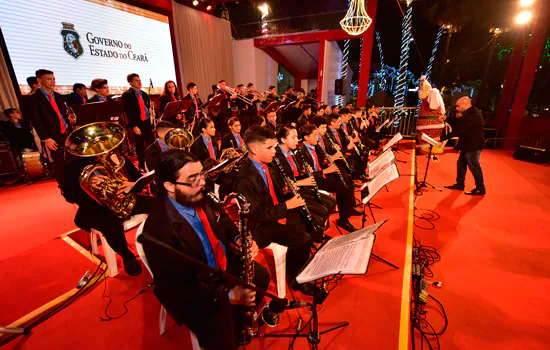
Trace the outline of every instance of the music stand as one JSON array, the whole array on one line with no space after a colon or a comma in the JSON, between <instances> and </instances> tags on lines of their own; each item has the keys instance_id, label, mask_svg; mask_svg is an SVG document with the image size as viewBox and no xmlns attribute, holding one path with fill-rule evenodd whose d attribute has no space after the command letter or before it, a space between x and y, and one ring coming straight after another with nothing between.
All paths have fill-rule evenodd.
<instances>
[{"instance_id":1,"label":"music stand","mask_svg":"<svg viewBox=\"0 0 550 350\"><path fill-rule=\"evenodd\" d=\"M274 101L270 103L269 103L264 110L265 115L266 114L269 113L273 111L277 111L277 110L281 105L282 103L279 101Z\"/></svg>"},{"instance_id":2,"label":"music stand","mask_svg":"<svg viewBox=\"0 0 550 350\"><path fill-rule=\"evenodd\" d=\"M421 182L416 184L416 189L417 191L422 188L424 187L433 189L442 192L442 189L436 187L430 184L426 181L430 163L432 152L433 147L441 148L442 144L439 142L430 137L424 133L421 135L421 139L427 142L430 146L427 164L426 167L423 181Z\"/></svg>"},{"instance_id":3,"label":"music stand","mask_svg":"<svg viewBox=\"0 0 550 350\"><path fill-rule=\"evenodd\" d=\"M78 105L73 107L75 114L77 115L76 126L81 126L96 122L104 121L113 122L117 122L121 120L121 116L124 112L124 105L122 101L109 101L107 102L95 102Z\"/></svg>"},{"instance_id":4,"label":"music stand","mask_svg":"<svg viewBox=\"0 0 550 350\"><path fill-rule=\"evenodd\" d=\"M185 113L189 108L193 102L190 98L189 100L185 100L175 101L169 102L166 106L163 114L161 118L161 119L166 120L168 120L181 113Z\"/></svg>"}]
</instances>

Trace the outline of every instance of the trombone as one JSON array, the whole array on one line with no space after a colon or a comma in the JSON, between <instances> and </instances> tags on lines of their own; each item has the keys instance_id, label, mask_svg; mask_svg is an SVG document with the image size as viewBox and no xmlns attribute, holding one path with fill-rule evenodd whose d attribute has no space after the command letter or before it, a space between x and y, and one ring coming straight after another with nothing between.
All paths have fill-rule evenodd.
<instances>
[{"instance_id":1,"label":"trombone","mask_svg":"<svg viewBox=\"0 0 550 350\"><path fill-rule=\"evenodd\" d=\"M237 97L237 98L246 103L250 105L253 105L254 102L246 97L240 94L233 88L231 88L227 86L224 88L222 89L218 84L218 88L224 90L228 91L230 94L238 96Z\"/></svg>"}]
</instances>

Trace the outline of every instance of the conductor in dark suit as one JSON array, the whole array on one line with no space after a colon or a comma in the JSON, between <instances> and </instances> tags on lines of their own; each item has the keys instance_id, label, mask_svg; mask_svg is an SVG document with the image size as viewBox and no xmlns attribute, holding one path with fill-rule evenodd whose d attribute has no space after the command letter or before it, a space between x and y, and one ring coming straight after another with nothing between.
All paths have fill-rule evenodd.
<instances>
[{"instance_id":1,"label":"conductor in dark suit","mask_svg":"<svg viewBox=\"0 0 550 350\"><path fill-rule=\"evenodd\" d=\"M215 207L204 197L205 184L202 165L194 155L180 150L171 150L162 154L156 171L157 181L160 185L160 193L158 201L145 224L143 232L144 238L151 237L161 241L176 250L213 267L222 269L238 277L242 268L242 262L235 249L240 245L239 235L235 225L227 216L222 208ZM196 335L201 347L207 349L222 350L235 348L234 333L240 339L243 326L243 315L247 306L255 306L261 301L261 296L250 290L238 286L230 287L224 286L196 268L177 260L146 239L142 241L145 254L154 278L154 293L164 307L178 325L184 324ZM262 266L254 262L255 275L253 283L264 290L269 285L269 272ZM257 247L254 242L252 249L252 257L257 254Z\"/></svg>"},{"instance_id":2,"label":"conductor in dark suit","mask_svg":"<svg viewBox=\"0 0 550 350\"><path fill-rule=\"evenodd\" d=\"M141 90L142 84L139 74L132 73L127 76L127 80L131 87L121 95L124 103L124 109L127 119L127 128L133 131L135 136L136 150L138 158L140 170L143 171L145 162L145 148L154 142L154 137L153 128L149 113L150 103L150 98L148 94Z\"/></svg>"},{"instance_id":3,"label":"conductor in dark suit","mask_svg":"<svg viewBox=\"0 0 550 350\"><path fill-rule=\"evenodd\" d=\"M38 135L49 150L54 163L53 166L56 180L61 188L63 184L64 150L59 148L64 146L65 140L71 130L71 126L65 114L64 101L64 97L58 93L54 91L55 85L55 77L53 72L45 69L36 70L36 76L40 83L41 88L36 91L32 96L31 105L29 109L32 123Z\"/></svg>"},{"instance_id":4,"label":"conductor in dark suit","mask_svg":"<svg viewBox=\"0 0 550 350\"><path fill-rule=\"evenodd\" d=\"M456 103L457 116L461 115L452 132L441 138L442 141L448 139L459 136L459 141L460 155L457 162L457 174L456 183L444 188L463 191L465 186L465 178L468 167L474 178L476 187L472 190L464 193L471 195L485 195L486 193L482 169L480 163L480 156L481 152L484 147L484 140L483 117L481 111L472 105L471 99L467 96L459 99ZM440 120L444 121L446 117L441 117Z\"/></svg>"},{"instance_id":5,"label":"conductor in dark suit","mask_svg":"<svg viewBox=\"0 0 550 350\"><path fill-rule=\"evenodd\" d=\"M220 153L215 137L216 129L212 120L208 118L202 118L199 123L198 128L202 133L196 138L191 148L191 152L204 164L207 159L211 159L215 160L219 158Z\"/></svg>"}]
</instances>

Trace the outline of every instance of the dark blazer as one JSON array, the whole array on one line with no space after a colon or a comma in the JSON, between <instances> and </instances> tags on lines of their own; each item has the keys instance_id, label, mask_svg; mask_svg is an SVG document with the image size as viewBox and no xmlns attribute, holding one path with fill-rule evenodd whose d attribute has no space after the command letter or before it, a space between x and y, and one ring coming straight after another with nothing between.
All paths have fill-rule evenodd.
<instances>
[{"instance_id":1,"label":"dark blazer","mask_svg":"<svg viewBox=\"0 0 550 350\"><path fill-rule=\"evenodd\" d=\"M285 175L291 179L295 180L296 178L294 176L293 170L288 161L284 155L279 147L277 145L276 149L276 153L275 156L279 161L283 168L285 172ZM278 166L277 165L273 160L269 165L275 172L279 172L280 171ZM294 161L297 167L299 172L301 171L300 170L299 165L297 161L293 156ZM300 178L300 173L299 173L298 178Z\"/></svg>"},{"instance_id":2,"label":"dark blazer","mask_svg":"<svg viewBox=\"0 0 550 350\"><path fill-rule=\"evenodd\" d=\"M322 169L326 168L327 166L327 161L322 151L318 149L320 148L319 144L315 148L318 159L320 164L319 163L320 169L317 171L313 171L313 175L317 181L322 178L324 178ZM313 170L314 168L314 163L313 158L304 143L304 145L300 146L305 159L308 164L308 166L309 164Z\"/></svg>"},{"instance_id":3,"label":"dark blazer","mask_svg":"<svg viewBox=\"0 0 550 350\"><path fill-rule=\"evenodd\" d=\"M337 152L337 150L332 146L333 142L334 144L339 146L337 138L329 128L328 127L325 136L326 139L325 142L326 147L329 154L333 154ZM342 129L338 129L337 131L341 142L342 144L342 152L346 152L347 150L347 146L349 143L349 141L346 136L343 130ZM332 143L329 141L328 140L332 140Z\"/></svg>"},{"instance_id":4,"label":"dark blazer","mask_svg":"<svg viewBox=\"0 0 550 350\"><path fill-rule=\"evenodd\" d=\"M158 163L159 159L162 154L163 153L160 145L156 139L155 142L146 148L145 153L145 163L148 171L156 170Z\"/></svg>"},{"instance_id":5,"label":"dark blazer","mask_svg":"<svg viewBox=\"0 0 550 350\"><path fill-rule=\"evenodd\" d=\"M60 121L58 116L45 95L40 90L32 95L32 106L30 110L31 121L41 140L45 140L49 138L59 141L62 138ZM65 100L63 96L54 91L54 96L58 108L64 120L68 122L66 117L64 104ZM58 146L63 146L62 144Z\"/></svg>"},{"instance_id":6,"label":"dark blazer","mask_svg":"<svg viewBox=\"0 0 550 350\"><path fill-rule=\"evenodd\" d=\"M66 100L66 101L69 106L78 105L79 105L83 104L80 96L74 92L64 96ZM85 96L84 98L87 103L88 101L88 100Z\"/></svg>"},{"instance_id":7,"label":"dark blazer","mask_svg":"<svg viewBox=\"0 0 550 350\"><path fill-rule=\"evenodd\" d=\"M231 327L231 308L228 298L229 289L211 280L208 275L200 272L195 268L176 259L154 244L144 239L143 247L148 263L154 277L154 294L178 325L184 324L197 335L203 347L209 337L222 337L226 339L233 339ZM174 249L206 264L207 260L201 241L190 224L179 213L168 198L164 196L158 200L146 222L143 231L143 237L149 236L161 241ZM227 217L223 211L214 209L209 203L203 206L214 234L226 248L226 256L228 261L234 257L230 244L238 234L236 227ZM234 349L231 341L222 349ZM213 329L217 330L216 334L212 334Z\"/></svg>"},{"instance_id":8,"label":"dark blazer","mask_svg":"<svg viewBox=\"0 0 550 350\"><path fill-rule=\"evenodd\" d=\"M259 173L250 159L246 157L239 171L234 189L234 191L243 194L250 204L249 223L250 230L254 230L260 223L273 223L280 219L287 217L288 213L284 200L284 194L282 190L284 187L283 181L278 172L276 172L268 166L274 186L275 193L279 203L275 206L268 189Z\"/></svg>"},{"instance_id":9,"label":"dark blazer","mask_svg":"<svg viewBox=\"0 0 550 350\"><path fill-rule=\"evenodd\" d=\"M185 113L186 119L190 121L194 120L195 116L196 118L197 108L193 102L190 106ZM182 99L182 101L185 100L192 100L190 93L187 93ZM202 106L202 102L198 96L196 96L199 110L200 111Z\"/></svg>"},{"instance_id":10,"label":"dark blazer","mask_svg":"<svg viewBox=\"0 0 550 350\"><path fill-rule=\"evenodd\" d=\"M234 136L232 132L228 132L223 136L221 144L221 151L228 148L238 148L238 142ZM244 139L242 135L241 134L241 138L243 138L244 143Z\"/></svg>"},{"instance_id":11,"label":"dark blazer","mask_svg":"<svg viewBox=\"0 0 550 350\"><path fill-rule=\"evenodd\" d=\"M159 110L161 115L163 114L167 104L171 102L175 101L172 97L172 95L165 95L163 94L159 96ZM177 96L173 95L176 99L177 101Z\"/></svg>"},{"instance_id":12,"label":"dark blazer","mask_svg":"<svg viewBox=\"0 0 550 350\"><path fill-rule=\"evenodd\" d=\"M112 101L112 98L110 96L106 96L106 99L107 101L100 100L97 94L88 100L88 103L99 102L108 102Z\"/></svg>"},{"instance_id":13,"label":"dark blazer","mask_svg":"<svg viewBox=\"0 0 550 350\"><path fill-rule=\"evenodd\" d=\"M464 112L462 117L458 119L458 123L457 124L451 133L446 135L441 138L442 141L454 137L458 136L460 141L459 146L460 150L464 152L473 152L481 150L484 148L485 138L484 140L483 117L481 111L473 106Z\"/></svg>"},{"instance_id":14,"label":"dark blazer","mask_svg":"<svg viewBox=\"0 0 550 350\"><path fill-rule=\"evenodd\" d=\"M34 149L35 147L34 142L34 138L32 134L32 127L30 123L26 120L23 119L19 121L21 128L16 127L10 120L0 122L0 133L7 137L8 140L12 149L20 150L25 148Z\"/></svg>"},{"instance_id":15,"label":"dark blazer","mask_svg":"<svg viewBox=\"0 0 550 350\"><path fill-rule=\"evenodd\" d=\"M201 163L210 158L210 154L204 142L201 133L196 138L190 150L194 155L198 157ZM212 143L214 151L217 159L220 155L221 154L218 146L217 142L213 136L212 138Z\"/></svg>"},{"instance_id":16,"label":"dark blazer","mask_svg":"<svg viewBox=\"0 0 550 350\"><path fill-rule=\"evenodd\" d=\"M274 133L275 133L277 129L271 122L267 121L266 122L266 123L265 127L270 130Z\"/></svg>"},{"instance_id":17,"label":"dark blazer","mask_svg":"<svg viewBox=\"0 0 550 350\"><path fill-rule=\"evenodd\" d=\"M299 131L300 127L301 127L308 124L310 122L309 118L302 114L298 119L297 122L297 128Z\"/></svg>"},{"instance_id":18,"label":"dark blazer","mask_svg":"<svg viewBox=\"0 0 550 350\"><path fill-rule=\"evenodd\" d=\"M136 126L140 127L143 122L141 119L141 112L138 100L132 88L131 88L122 93L122 98L124 105L124 110L126 114L128 122L127 123L127 128L132 128ZM150 107L150 98L148 94L140 89L146 108L149 109Z\"/></svg>"}]
</instances>

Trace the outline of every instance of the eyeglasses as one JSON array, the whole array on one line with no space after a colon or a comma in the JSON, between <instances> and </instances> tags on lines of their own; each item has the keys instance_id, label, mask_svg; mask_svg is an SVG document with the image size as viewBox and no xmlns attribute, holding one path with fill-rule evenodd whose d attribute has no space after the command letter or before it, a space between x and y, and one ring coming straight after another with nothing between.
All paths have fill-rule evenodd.
<instances>
[{"instance_id":1,"label":"eyeglasses","mask_svg":"<svg viewBox=\"0 0 550 350\"><path fill-rule=\"evenodd\" d=\"M179 182L175 181L171 183L176 184L182 185L188 187L196 187L200 184L200 180L203 179L205 179L207 174L206 171L203 171L197 175L194 175L190 177L188 182Z\"/></svg>"}]
</instances>

